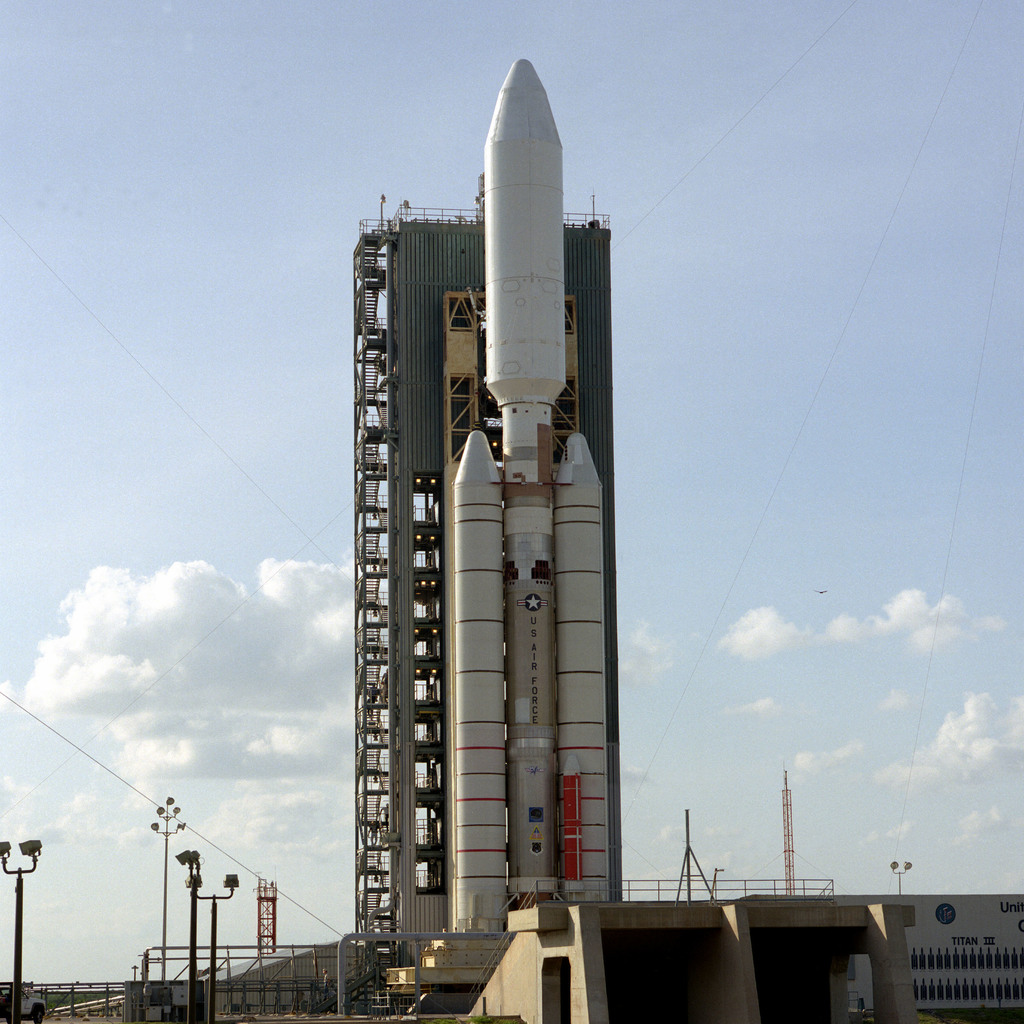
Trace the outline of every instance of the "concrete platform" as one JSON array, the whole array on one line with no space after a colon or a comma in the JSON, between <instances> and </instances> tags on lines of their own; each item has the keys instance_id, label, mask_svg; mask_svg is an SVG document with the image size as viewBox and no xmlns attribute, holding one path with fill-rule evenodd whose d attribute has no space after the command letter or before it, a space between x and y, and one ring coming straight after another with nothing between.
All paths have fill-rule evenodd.
<instances>
[{"instance_id":1,"label":"concrete platform","mask_svg":"<svg viewBox=\"0 0 1024 1024\"><path fill-rule=\"evenodd\" d=\"M509 914L509 929L518 933L474 1008L477 1014L518 1015L528 1024L616 1024L670 1011L673 1020L686 1024L784 1024L797 1020L848 1024L847 973L850 954L864 953L871 957L876 1024L917 1024L904 927L913 924L913 908L882 904L838 906L830 902L750 899L728 904L549 904Z\"/></svg>"}]
</instances>

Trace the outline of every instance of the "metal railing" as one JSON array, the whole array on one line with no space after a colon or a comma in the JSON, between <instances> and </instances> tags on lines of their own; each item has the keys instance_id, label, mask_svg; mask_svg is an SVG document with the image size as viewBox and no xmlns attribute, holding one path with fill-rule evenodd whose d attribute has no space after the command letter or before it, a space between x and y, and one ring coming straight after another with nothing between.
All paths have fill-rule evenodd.
<instances>
[{"instance_id":1,"label":"metal railing","mask_svg":"<svg viewBox=\"0 0 1024 1024\"><path fill-rule=\"evenodd\" d=\"M471 210L454 208L416 208L402 203L391 217L368 218L360 220L360 233L364 235L382 233L388 230L395 230L400 222L416 222L470 224L483 222L483 216L479 206ZM568 227L597 227L607 230L610 226L610 217L606 214L563 213L563 222Z\"/></svg>"},{"instance_id":2,"label":"metal railing","mask_svg":"<svg viewBox=\"0 0 1024 1024\"><path fill-rule=\"evenodd\" d=\"M758 899L835 902L833 879L774 879L724 880L717 877L712 884L710 894L702 887L693 886L691 902L719 904L748 899ZM624 879L622 883L622 902L650 902L673 903L686 901L685 886L677 879L648 879L632 880ZM607 896L599 893L548 893L536 885L530 891L511 897L506 909L510 909L518 899L520 908L532 907L543 902L575 902L579 900L607 902Z\"/></svg>"},{"instance_id":3,"label":"metal railing","mask_svg":"<svg viewBox=\"0 0 1024 1024\"><path fill-rule=\"evenodd\" d=\"M717 880L713 887L715 902L729 902L742 899L752 899L763 898L782 901L789 900L835 902L834 879L768 879L766 880Z\"/></svg>"},{"instance_id":4,"label":"metal railing","mask_svg":"<svg viewBox=\"0 0 1024 1024\"><path fill-rule=\"evenodd\" d=\"M469 1008L473 1009L475 1005L504 955L514 939L517 933L513 931L509 931L496 941L494 948L487 962L481 970L477 979L470 988ZM484 1005L482 1013L486 1014L486 1009Z\"/></svg>"},{"instance_id":5,"label":"metal railing","mask_svg":"<svg viewBox=\"0 0 1024 1024\"><path fill-rule=\"evenodd\" d=\"M109 1017L113 1008L118 1007L123 1003L125 995L125 987L123 982L98 982L94 983L76 982L75 983L39 984L32 986L32 991L47 1004L47 1016L71 1016L86 1015L89 1011L98 1012Z\"/></svg>"},{"instance_id":6,"label":"metal railing","mask_svg":"<svg viewBox=\"0 0 1024 1024\"><path fill-rule=\"evenodd\" d=\"M231 1014L273 1014L310 1012L328 997L323 991L323 983L315 979L272 979L249 978L245 979L218 979L216 997L219 1011Z\"/></svg>"},{"instance_id":7,"label":"metal railing","mask_svg":"<svg viewBox=\"0 0 1024 1024\"><path fill-rule=\"evenodd\" d=\"M703 888L694 902L726 903L742 899L807 900L834 902L834 879L798 879L791 881L779 879L725 880L717 878L712 885L712 891L710 897ZM652 880L623 880L623 902L676 902L677 897L684 899L679 881L674 879L656 879Z\"/></svg>"}]
</instances>

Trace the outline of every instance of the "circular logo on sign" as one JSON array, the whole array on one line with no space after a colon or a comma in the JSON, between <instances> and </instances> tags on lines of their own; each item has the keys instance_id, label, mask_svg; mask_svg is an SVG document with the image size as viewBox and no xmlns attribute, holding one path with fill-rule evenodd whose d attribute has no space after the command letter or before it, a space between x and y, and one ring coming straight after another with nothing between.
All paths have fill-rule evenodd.
<instances>
[{"instance_id":1,"label":"circular logo on sign","mask_svg":"<svg viewBox=\"0 0 1024 1024\"><path fill-rule=\"evenodd\" d=\"M935 913L936 919L942 924L948 925L954 921L956 916L956 912L953 906L948 903L944 903L937 906Z\"/></svg>"}]
</instances>

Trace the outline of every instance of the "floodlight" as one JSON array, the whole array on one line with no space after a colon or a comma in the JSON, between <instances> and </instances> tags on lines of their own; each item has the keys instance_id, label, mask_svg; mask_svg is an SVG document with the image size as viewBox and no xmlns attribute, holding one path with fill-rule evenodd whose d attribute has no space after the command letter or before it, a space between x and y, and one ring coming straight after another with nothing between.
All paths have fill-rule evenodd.
<instances>
[{"instance_id":1,"label":"floodlight","mask_svg":"<svg viewBox=\"0 0 1024 1024\"><path fill-rule=\"evenodd\" d=\"M912 863L908 861L904 863L904 870L908 870L912 868Z\"/></svg>"},{"instance_id":2,"label":"floodlight","mask_svg":"<svg viewBox=\"0 0 1024 1024\"><path fill-rule=\"evenodd\" d=\"M224 887L233 890L239 886L239 880L237 874L230 874L225 876L224 883Z\"/></svg>"},{"instance_id":3,"label":"floodlight","mask_svg":"<svg viewBox=\"0 0 1024 1024\"><path fill-rule=\"evenodd\" d=\"M4 841L0 843L0 857L6 858L9 854L12 848L9 842Z\"/></svg>"},{"instance_id":4,"label":"floodlight","mask_svg":"<svg viewBox=\"0 0 1024 1024\"><path fill-rule=\"evenodd\" d=\"M183 865L190 866L199 864L199 855L198 851L190 850L186 850L176 855L176 859Z\"/></svg>"},{"instance_id":5,"label":"floodlight","mask_svg":"<svg viewBox=\"0 0 1024 1024\"><path fill-rule=\"evenodd\" d=\"M18 844L23 855L28 856L36 857L41 853L42 843L38 840L29 840Z\"/></svg>"},{"instance_id":6,"label":"floodlight","mask_svg":"<svg viewBox=\"0 0 1024 1024\"><path fill-rule=\"evenodd\" d=\"M166 800L167 807L173 805L175 801L173 797L168 797Z\"/></svg>"},{"instance_id":7,"label":"floodlight","mask_svg":"<svg viewBox=\"0 0 1024 1024\"><path fill-rule=\"evenodd\" d=\"M158 832L160 831L160 827L158 823L152 823L150 828L154 831Z\"/></svg>"},{"instance_id":8,"label":"floodlight","mask_svg":"<svg viewBox=\"0 0 1024 1024\"><path fill-rule=\"evenodd\" d=\"M896 871L899 867L899 863L895 861L891 862L890 867L893 871Z\"/></svg>"}]
</instances>

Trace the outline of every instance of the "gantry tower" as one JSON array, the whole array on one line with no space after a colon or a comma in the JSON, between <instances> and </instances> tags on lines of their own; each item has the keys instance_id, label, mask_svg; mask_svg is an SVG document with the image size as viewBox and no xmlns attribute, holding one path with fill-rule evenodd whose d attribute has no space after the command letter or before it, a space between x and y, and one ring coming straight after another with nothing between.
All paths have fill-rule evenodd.
<instances>
[{"instance_id":1,"label":"gantry tower","mask_svg":"<svg viewBox=\"0 0 1024 1024\"><path fill-rule=\"evenodd\" d=\"M451 745L449 655L452 638L445 635L450 517L450 486L465 440L474 428L485 429L500 460L500 414L484 382L484 240L482 219L474 212L410 209L405 204L395 218L362 223L354 255L355 466L355 649L356 932L441 931L451 927L449 899L452 870L449 752ZM557 450L574 429L586 433L603 486L606 713L608 744L608 817L612 899L621 885L611 374L610 235L606 221L568 215L564 230L565 252L567 388L559 400L553 427Z\"/></svg>"}]
</instances>

